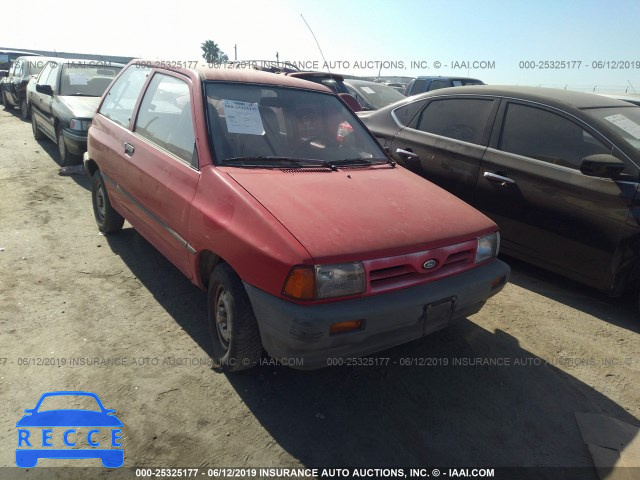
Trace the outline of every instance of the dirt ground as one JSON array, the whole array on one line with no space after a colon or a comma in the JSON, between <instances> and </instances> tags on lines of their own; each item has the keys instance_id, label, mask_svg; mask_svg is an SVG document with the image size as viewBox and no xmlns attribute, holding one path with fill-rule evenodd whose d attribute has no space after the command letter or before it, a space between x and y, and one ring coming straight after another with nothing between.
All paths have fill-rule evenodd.
<instances>
[{"instance_id":1,"label":"dirt ground","mask_svg":"<svg viewBox=\"0 0 640 480\"><path fill-rule=\"evenodd\" d=\"M135 478L134 470L106 471L97 460L84 461L92 470L49 470L44 467L80 464L73 460L41 460L37 467L25 471L15 468L16 424L26 408L33 408L43 392L66 390L94 391L123 423L124 467L294 467L327 468L384 467L581 467L579 479L599 478L575 420L575 412L602 413L634 425L640 424L640 319L631 301L611 300L595 291L505 257L513 269L511 283L479 313L427 338L376 355L390 360L386 366L334 367L305 373L280 366L263 366L249 372L229 376L213 372L208 363L209 342L205 296L127 224L119 235L101 236L92 217L89 177L59 177L55 144L34 141L29 123L0 108L0 415L0 478ZM564 478L564 471L550 469L546 478ZM423 365L406 366L407 359L422 359Z\"/></svg>"}]
</instances>

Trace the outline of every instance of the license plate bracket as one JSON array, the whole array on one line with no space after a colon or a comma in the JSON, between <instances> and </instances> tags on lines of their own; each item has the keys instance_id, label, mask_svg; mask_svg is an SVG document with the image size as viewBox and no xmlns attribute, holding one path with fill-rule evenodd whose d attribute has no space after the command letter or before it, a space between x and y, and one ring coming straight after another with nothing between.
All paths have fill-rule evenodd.
<instances>
[{"instance_id":1,"label":"license plate bracket","mask_svg":"<svg viewBox=\"0 0 640 480\"><path fill-rule=\"evenodd\" d=\"M425 335L431 332L439 329L445 326L451 322L456 307L457 297L453 296L428 304L424 307L423 320L424 318L423 329L423 334Z\"/></svg>"}]
</instances>

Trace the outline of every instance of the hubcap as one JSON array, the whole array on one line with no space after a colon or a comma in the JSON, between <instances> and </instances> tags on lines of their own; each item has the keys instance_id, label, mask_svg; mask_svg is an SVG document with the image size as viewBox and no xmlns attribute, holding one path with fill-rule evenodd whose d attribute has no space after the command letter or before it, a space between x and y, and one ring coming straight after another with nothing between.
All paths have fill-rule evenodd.
<instances>
[{"instance_id":1,"label":"hubcap","mask_svg":"<svg viewBox=\"0 0 640 480\"><path fill-rule=\"evenodd\" d=\"M231 328L232 314L230 304L229 293L220 285L217 290L215 312L215 322L220 342L225 349L228 349L231 335Z\"/></svg>"},{"instance_id":2,"label":"hubcap","mask_svg":"<svg viewBox=\"0 0 640 480\"><path fill-rule=\"evenodd\" d=\"M99 185L96 191L96 203L97 211L101 222L104 218L106 213L105 200L104 193L102 185Z\"/></svg>"},{"instance_id":3,"label":"hubcap","mask_svg":"<svg viewBox=\"0 0 640 480\"><path fill-rule=\"evenodd\" d=\"M63 135L61 133L58 137L58 147L61 159L64 160L65 158L65 153L66 153Z\"/></svg>"}]
</instances>

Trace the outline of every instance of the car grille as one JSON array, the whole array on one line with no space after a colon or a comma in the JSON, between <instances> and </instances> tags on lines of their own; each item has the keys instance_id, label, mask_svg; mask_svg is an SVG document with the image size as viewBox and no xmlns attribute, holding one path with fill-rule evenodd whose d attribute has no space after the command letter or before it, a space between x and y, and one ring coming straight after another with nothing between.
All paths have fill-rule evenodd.
<instances>
[{"instance_id":1,"label":"car grille","mask_svg":"<svg viewBox=\"0 0 640 480\"><path fill-rule=\"evenodd\" d=\"M368 285L368 293L374 294L411 286L443 278L463 271L473 267L477 245L476 239L466 242L399 256L370 260L363 262L367 273ZM424 268L423 265L430 260L435 260L435 265L431 268Z\"/></svg>"}]
</instances>

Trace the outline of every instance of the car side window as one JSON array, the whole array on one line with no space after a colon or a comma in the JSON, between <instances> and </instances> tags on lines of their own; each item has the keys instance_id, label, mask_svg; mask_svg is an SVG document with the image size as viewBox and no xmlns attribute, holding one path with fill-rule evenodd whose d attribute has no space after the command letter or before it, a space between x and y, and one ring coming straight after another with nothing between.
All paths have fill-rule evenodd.
<instances>
[{"instance_id":1,"label":"car side window","mask_svg":"<svg viewBox=\"0 0 640 480\"><path fill-rule=\"evenodd\" d=\"M22 77L23 65L23 60L19 60L14 63L14 67L12 72L12 76L15 77Z\"/></svg>"},{"instance_id":2,"label":"car side window","mask_svg":"<svg viewBox=\"0 0 640 480\"><path fill-rule=\"evenodd\" d=\"M507 108L499 145L500 150L525 156L570 168L579 169L582 158L595 154L610 154L611 150L576 123L560 115L540 108L513 103L510 103Z\"/></svg>"},{"instance_id":3,"label":"car side window","mask_svg":"<svg viewBox=\"0 0 640 480\"><path fill-rule=\"evenodd\" d=\"M149 67L144 67L137 65L130 65L123 73L111 86L98 112L113 121L124 127L128 127L137 100L148 75L150 71Z\"/></svg>"},{"instance_id":4,"label":"car side window","mask_svg":"<svg viewBox=\"0 0 640 480\"><path fill-rule=\"evenodd\" d=\"M189 88L187 83L175 77L157 73L152 79L143 97L135 124L134 131L164 149L191 165L197 168L197 160L194 156L195 148L195 138L192 117L192 112Z\"/></svg>"},{"instance_id":5,"label":"car side window","mask_svg":"<svg viewBox=\"0 0 640 480\"><path fill-rule=\"evenodd\" d=\"M50 73L52 68L52 64L48 63L43 69L40 74L37 80L38 85L39 84L47 84L46 82Z\"/></svg>"},{"instance_id":6,"label":"car side window","mask_svg":"<svg viewBox=\"0 0 640 480\"><path fill-rule=\"evenodd\" d=\"M53 92L56 92L56 88L58 83L58 74L61 68L59 64L52 64L52 69L47 79L47 80L46 84L51 85Z\"/></svg>"},{"instance_id":7,"label":"car side window","mask_svg":"<svg viewBox=\"0 0 640 480\"><path fill-rule=\"evenodd\" d=\"M417 101L409 103L393 110L393 112L399 123L403 126L409 126L413 127L412 121L424 106L426 100L421 101Z\"/></svg>"},{"instance_id":8,"label":"car side window","mask_svg":"<svg viewBox=\"0 0 640 480\"><path fill-rule=\"evenodd\" d=\"M416 128L425 132L480 145L483 141L483 134L494 103L493 99L455 98L431 101L423 111L419 118Z\"/></svg>"}]
</instances>

